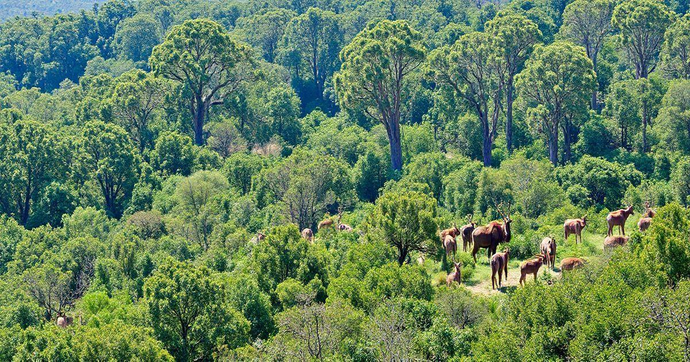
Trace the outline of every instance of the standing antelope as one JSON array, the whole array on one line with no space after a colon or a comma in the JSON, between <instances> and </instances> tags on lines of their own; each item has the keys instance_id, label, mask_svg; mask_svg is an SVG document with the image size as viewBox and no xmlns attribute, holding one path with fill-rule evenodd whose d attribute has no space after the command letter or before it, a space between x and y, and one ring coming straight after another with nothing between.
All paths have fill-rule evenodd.
<instances>
[{"instance_id":1,"label":"standing antelope","mask_svg":"<svg viewBox=\"0 0 690 362\"><path fill-rule=\"evenodd\" d=\"M496 206L496 210L501 214L503 221L503 225L499 222L494 221L485 226L480 226L475 229L472 234L473 246L472 255L476 263L476 253L482 248L487 248L489 262L492 255L496 253L498 244L503 243L508 243L511 239L511 232L510 225L512 221L510 218L510 204L508 204L507 214L503 213L499 206Z\"/></svg>"},{"instance_id":2,"label":"standing antelope","mask_svg":"<svg viewBox=\"0 0 690 362\"><path fill-rule=\"evenodd\" d=\"M452 224L454 225L450 228L442 230L439 234L442 242L444 241L446 236L451 236L454 238L460 235L460 231L455 224L455 223Z\"/></svg>"},{"instance_id":3,"label":"standing antelope","mask_svg":"<svg viewBox=\"0 0 690 362\"><path fill-rule=\"evenodd\" d=\"M632 204L625 209L622 209L610 212L606 218L608 225L608 231L607 235L610 236L613 234L613 227L617 225L621 234L625 235L624 229L625 223L630 215L634 214Z\"/></svg>"},{"instance_id":4,"label":"standing antelope","mask_svg":"<svg viewBox=\"0 0 690 362\"><path fill-rule=\"evenodd\" d=\"M353 231L353 228L349 225L342 223L341 224L342 214L342 209L340 206L338 210L337 225L337 230L342 231L349 232Z\"/></svg>"},{"instance_id":5,"label":"standing antelope","mask_svg":"<svg viewBox=\"0 0 690 362\"><path fill-rule=\"evenodd\" d=\"M468 223L460 228L460 234L462 238L463 242L463 252L466 252L468 248L472 243L472 234L476 227L476 224L472 221L473 215L469 213L468 218Z\"/></svg>"},{"instance_id":6,"label":"standing antelope","mask_svg":"<svg viewBox=\"0 0 690 362\"><path fill-rule=\"evenodd\" d=\"M552 271L555 267L556 249L556 243L553 237L545 237L542 241L540 245L540 250L541 254L545 255L546 264L548 269L550 264Z\"/></svg>"},{"instance_id":7,"label":"standing antelope","mask_svg":"<svg viewBox=\"0 0 690 362\"><path fill-rule=\"evenodd\" d=\"M640 232L644 232L648 229L651 224L652 220L656 213L650 208L650 204L648 200L646 203L645 201L645 212L642 217L638 222L638 227L640 231Z\"/></svg>"},{"instance_id":8,"label":"standing antelope","mask_svg":"<svg viewBox=\"0 0 690 362\"><path fill-rule=\"evenodd\" d=\"M521 277L519 281L520 285L524 285L527 274L533 274L536 283L538 271L543 264L544 258L545 260L545 255L541 254L537 255L532 259L524 261L520 266Z\"/></svg>"},{"instance_id":9,"label":"standing antelope","mask_svg":"<svg viewBox=\"0 0 690 362\"><path fill-rule=\"evenodd\" d=\"M449 274L448 275L446 279L447 286L449 287L451 286L453 282L457 282L459 285L461 282L461 269L462 263L460 262L454 262L454 264L455 270Z\"/></svg>"},{"instance_id":10,"label":"standing antelope","mask_svg":"<svg viewBox=\"0 0 690 362\"><path fill-rule=\"evenodd\" d=\"M73 317L69 317L64 314L64 312L60 312L58 317L56 323L58 327L65 328L73 324Z\"/></svg>"},{"instance_id":11,"label":"standing antelope","mask_svg":"<svg viewBox=\"0 0 690 362\"><path fill-rule=\"evenodd\" d=\"M502 286L502 273L505 272L505 278L507 281L508 276L509 249L505 249L503 253L497 253L493 255L490 262L492 273L492 289L496 289L496 284L500 289ZM498 283L496 283L496 275L498 275Z\"/></svg>"},{"instance_id":12,"label":"standing antelope","mask_svg":"<svg viewBox=\"0 0 690 362\"><path fill-rule=\"evenodd\" d=\"M452 253L453 259L457 251L457 245L456 241L454 237L450 235L446 235L444 239L443 244L446 253L449 257Z\"/></svg>"},{"instance_id":13,"label":"standing antelope","mask_svg":"<svg viewBox=\"0 0 690 362\"><path fill-rule=\"evenodd\" d=\"M317 227L318 230L320 230L328 228L333 227L334 222L332 218L328 217L320 222L319 223Z\"/></svg>"},{"instance_id":14,"label":"standing antelope","mask_svg":"<svg viewBox=\"0 0 690 362\"><path fill-rule=\"evenodd\" d=\"M567 219L564 223L564 242L568 240L569 235L574 234L576 238L576 245L578 242L578 238L580 242L582 242L581 233L586 225L587 219L586 215L579 219Z\"/></svg>"}]
</instances>

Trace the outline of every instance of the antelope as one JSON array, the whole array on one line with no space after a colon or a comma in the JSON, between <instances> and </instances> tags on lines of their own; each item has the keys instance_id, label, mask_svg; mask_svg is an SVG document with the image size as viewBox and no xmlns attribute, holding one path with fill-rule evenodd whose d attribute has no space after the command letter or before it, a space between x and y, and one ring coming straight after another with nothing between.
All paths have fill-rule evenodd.
<instances>
[{"instance_id":1,"label":"antelope","mask_svg":"<svg viewBox=\"0 0 690 362\"><path fill-rule=\"evenodd\" d=\"M62 312L60 312L58 317L56 323L58 327L65 328L73 324L73 317L69 317L67 316Z\"/></svg>"},{"instance_id":2,"label":"antelope","mask_svg":"<svg viewBox=\"0 0 690 362\"><path fill-rule=\"evenodd\" d=\"M561 262L561 267L560 267L562 271L566 270L570 271L571 270L577 269L583 266L584 266L584 260L576 257L570 257L568 258L564 258Z\"/></svg>"},{"instance_id":3,"label":"antelope","mask_svg":"<svg viewBox=\"0 0 690 362\"><path fill-rule=\"evenodd\" d=\"M442 230L439 234L442 242L445 240L445 237L450 235L454 238L460 235L460 231L455 224L454 222L452 228Z\"/></svg>"},{"instance_id":4,"label":"antelope","mask_svg":"<svg viewBox=\"0 0 690 362\"><path fill-rule=\"evenodd\" d=\"M621 209L609 213L606 219L608 223L608 231L607 236L611 236L613 234L612 229L613 231L613 226L619 226L619 230L622 235L625 235L624 229L625 223L628 217L634 214L632 204L625 209Z\"/></svg>"},{"instance_id":5,"label":"antelope","mask_svg":"<svg viewBox=\"0 0 690 362\"><path fill-rule=\"evenodd\" d=\"M496 290L496 284L498 285L498 289L502 287L502 273L505 272L505 278L507 281L508 275L509 249L505 249L502 253L497 253L492 256L490 264L492 272L492 289ZM496 275L498 275L498 283L496 283Z\"/></svg>"},{"instance_id":6,"label":"antelope","mask_svg":"<svg viewBox=\"0 0 690 362\"><path fill-rule=\"evenodd\" d=\"M645 210L646 210L642 217L638 222L638 227L640 231L641 232L645 232L649 227L651 225L652 219L656 214L650 207L650 204L648 200L646 203L645 201Z\"/></svg>"},{"instance_id":7,"label":"antelope","mask_svg":"<svg viewBox=\"0 0 690 362\"><path fill-rule=\"evenodd\" d=\"M340 231L350 232L354 229L352 227L346 224L341 223L342 213L342 208L339 208L338 210L337 225L337 229Z\"/></svg>"},{"instance_id":8,"label":"antelope","mask_svg":"<svg viewBox=\"0 0 690 362\"><path fill-rule=\"evenodd\" d=\"M446 235L443 241L443 244L445 251L447 255L455 255L457 251L457 245L456 241L454 237L450 235Z\"/></svg>"},{"instance_id":9,"label":"antelope","mask_svg":"<svg viewBox=\"0 0 690 362\"><path fill-rule=\"evenodd\" d=\"M545 237L542 241L540 245L540 250L541 254L545 255L546 262L547 268L551 265L552 271L555 267L556 249L556 243L553 237Z\"/></svg>"},{"instance_id":10,"label":"antelope","mask_svg":"<svg viewBox=\"0 0 690 362\"><path fill-rule=\"evenodd\" d=\"M461 269L462 263L460 262L454 262L454 264L455 270L449 274L448 275L446 279L447 286L449 287L451 286L453 282L457 282L459 285L461 282Z\"/></svg>"},{"instance_id":11,"label":"antelope","mask_svg":"<svg viewBox=\"0 0 690 362\"><path fill-rule=\"evenodd\" d=\"M569 235L574 234L576 237L576 245L579 238L579 242L582 242L581 234L582 230L586 226L587 214L580 219L567 219L564 223L564 241L567 241Z\"/></svg>"},{"instance_id":12,"label":"antelope","mask_svg":"<svg viewBox=\"0 0 690 362\"><path fill-rule=\"evenodd\" d=\"M251 239L250 242L254 244L257 244L262 241L266 238L266 235L261 232L257 232L256 236Z\"/></svg>"},{"instance_id":13,"label":"antelope","mask_svg":"<svg viewBox=\"0 0 690 362\"><path fill-rule=\"evenodd\" d=\"M306 228L302 230L301 234L302 238L303 238L310 242L313 242L313 238L314 236L313 232L310 228Z\"/></svg>"},{"instance_id":14,"label":"antelope","mask_svg":"<svg viewBox=\"0 0 690 362\"><path fill-rule=\"evenodd\" d=\"M472 243L472 234L475 229L476 225L472 220L473 216L472 214L468 214L468 221L469 223L465 225L460 228L460 234L462 238L463 242L463 252L466 252L468 248Z\"/></svg>"},{"instance_id":15,"label":"antelope","mask_svg":"<svg viewBox=\"0 0 690 362\"><path fill-rule=\"evenodd\" d=\"M499 205L495 208L501 215L503 220L503 224L496 221L491 222L485 226L480 226L474 229L472 233L473 248L472 253L475 263L476 261L476 253L482 248L487 248L489 262L492 255L496 253L497 246L501 243L508 243L511 239L511 234L510 225L512 221L510 218L510 204L508 204L507 214L504 214Z\"/></svg>"},{"instance_id":16,"label":"antelope","mask_svg":"<svg viewBox=\"0 0 690 362\"><path fill-rule=\"evenodd\" d=\"M628 242L629 238L626 236L622 235L619 235L615 236L609 236L605 238L604 244L603 249L604 247L604 251L612 249L620 246L624 246Z\"/></svg>"},{"instance_id":17,"label":"antelope","mask_svg":"<svg viewBox=\"0 0 690 362\"><path fill-rule=\"evenodd\" d=\"M545 260L545 255L541 254L540 255L536 255L533 259L527 260L521 263L520 268L521 276L519 281L520 285L524 285L527 274L533 274L536 283L538 271L543 264L544 258Z\"/></svg>"},{"instance_id":18,"label":"antelope","mask_svg":"<svg viewBox=\"0 0 690 362\"><path fill-rule=\"evenodd\" d=\"M333 219L329 218L327 218L318 223L317 230L321 230L327 228L333 227L334 222Z\"/></svg>"}]
</instances>

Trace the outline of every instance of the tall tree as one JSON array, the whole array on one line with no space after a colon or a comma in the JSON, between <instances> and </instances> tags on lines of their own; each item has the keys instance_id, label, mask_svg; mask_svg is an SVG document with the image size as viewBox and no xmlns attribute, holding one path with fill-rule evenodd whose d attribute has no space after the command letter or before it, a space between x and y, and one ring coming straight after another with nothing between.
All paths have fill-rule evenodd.
<instances>
[{"instance_id":1,"label":"tall tree","mask_svg":"<svg viewBox=\"0 0 690 362\"><path fill-rule=\"evenodd\" d=\"M60 136L49 126L30 120L19 120L13 124L0 126L0 156L3 160L0 164L0 207L9 214L14 214L20 224L25 225L31 216L32 206L41 197L43 192L51 182L60 182L66 172L68 148L65 143L60 141Z\"/></svg>"},{"instance_id":2,"label":"tall tree","mask_svg":"<svg viewBox=\"0 0 690 362\"><path fill-rule=\"evenodd\" d=\"M386 193L377 200L375 209L369 217L369 224L374 234L381 237L384 241L397 249L398 253L398 262L401 266L406 260L411 251L427 251L432 243L437 237L438 223L436 206L437 202L433 197L414 191L391 191Z\"/></svg>"},{"instance_id":3,"label":"tall tree","mask_svg":"<svg viewBox=\"0 0 690 362\"><path fill-rule=\"evenodd\" d=\"M506 100L506 120L505 127L507 148L510 153L513 147L513 113L514 91L514 81L515 75L521 71L525 62L532 52L535 44L539 41L542 35L535 23L522 15L509 13L505 15L500 14L493 20L488 22L485 27L485 31L491 35L495 46L499 49L506 71L504 79L504 85Z\"/></svg>"},{"instance_id":4,"label":"tall tree","mask_svg":"<svg viewBox=\"0 0 690 362\"><path fill-rule=\"evenodd\" d=\"M506 65L499 49L494 46L491 36L486 33L474 32L463 36L452 46L438 49L430 56L429 65L430 74L436 82L449 86L455 91L456 96L463 100L470 109L478 118L481 124L483 141L482 148L482 157L485 166L491 166L491 150L497 133L499 117L501 112L506 73Z\"/></svg>"},{"instance_id":5,"label":"tall tree","mask_svg":"<svg viewBox=\"0 0 690 362\"><path fill-rule=\"evenodd\" d=\"M611 20L614 4L611 0L577 0L566 6L563 16L563 24L561 31L565 37L584 47L587 55L592 60L594 71L597 72L598 60L598 56L606 38L611 33ZM595 89L592 94L591 107L594 110L598 110L597 90Z\"/></svg>"},{"instance_id":6,"label":"tall tree","mask_svg":"<svg viewBox=\"0 0 690 362\"><path fill-rule=\"evenodd\" d=\"M657 59L664 37L667 28L673 20L673 14L660 0L631 0L622 2L614 8L612 19L612 26L619 32L618 43L626 52L628 59L635 67L635 78L646 78L655 68L657 64Z\"/></svg>"},{"instance_id":7,"label":"tall tree","mask_svg":"<svg viewBox=\"0 0 690 362\"><path fill-rule=\"evenodd\" d=\"M83 129L80 149L81 165L88 177L94 179L103 195L104 207L108 215L112 217L119 217L123 209L123 198L130 193L136 180L135 170L137 159L133 146L126 131L117 125L104 123L99 121L94 121L86 124Z\"/></svg>"},{"instance_id":8,"label":"tall tree","mask_svg":"<svg viewBox=\"0 0 690 362\"><path fill-rule=\"evenodd\" d=\"M586 116L587 103L596 79L591 60L586 55L583 48L567 42L556 42L550 45L538 47L532 58L526 62L525 69L518 76L516 80L516 86L524 108L535 125L536 130L546 137L549 150L549 159L554 165L558 165L558 144L560 129L564 131L564 151L563 164L570 160L570 147L574 140L574 126L576 121L580 120Z\"/></svg>"},{"instance_id":9,"label":"tall tree","mask_svg":"<svg viewBox=\"0 0 690 362\"><path fill-rule=\"evenodd\" d=\"M656 117L661 103L664 92L664 86L662 81L656 77L652 77L633 80L628 80L615 83L611 86L610 94L607 98L606 112L616 120L620 128L621 146L629 149L631 139L630 131L635 132L635 127L641 127L642 137L642 142L639 148L640 152L647 152L649 149L649 143L648 130L651 124L651 120Z\"/></svg>"},{"instance_id":10,"label":"tall tree","mask_svg":"<svg viewBox=\"0 0 690 362\"><path fill-rule=\"evenodd\" d=\"M181 25L174 27L161 45L154 48L150 61L154 73L182 84L183 95L187 97L195 135L195 143L201 146L204 142L204 125L208 118L211 107L223 103L226 97L238 88L242 82L252 75L242 66L252 61L249 47L232 39L218 23L204 19L186 21Z\"/></svg>"},{"instance_id":11,"label":"tall tree","mask_svg":"<svg viewBox=\"0 0 690 362\"><path fill-rule=\"evenodd\" d=\"M664 36L664 42L661 53L661 57L664 70L670 77L679 78L690 79L690 15L686 14L668 28Z\"/></svg>"},{"instance_id":12,"label":"tall tree","mask_svg":"<svg viewBox=\"0 0 690 362\"><path fill-rule=\"evenodd\" d=\"M317 99L323 100L324 84L340 66L338 55L343 46L344 38L344 29L341 28L338 16L333 12L311 7L307 12L293 19L288 23L283 40L282 50L283 54L292 54L296 52L298 64L294 67L301 67L301 63L305 64L309 71ZM293 59L289 57L284 57L283 63Z\"/></svg>"},{"instance_id":13,"label":"tall tree","mask_svg":"<svg viewBox=\"0 0 690 362\"><path fill-rule=\"evenodd\" d=\"M122 75L116 79L112 97L112 113L115 121L130 133L132 139L142 154L146 148L152 148L154 135L150 125L154 118L154 114L161 106L165 99L168 84L165 80L155 77L140 70L133 70Z\"/></svg>"},{"instance_id":14,"label":"tall tree","mask_svg":"<svg viewBox=\"0 0 690 362\"><path fill-rule=\"evenodd\" d=\"M276 58L279 46L287 25L296 14L290 10L282 9L272 9L267 11L238 19L234 32L238 33L246 41L255 48L260 50L264 59L269 62L274 62Z\"/></svg>"},{"instance_id":15,"label":"tall tree","mask_svg":"<svg viewBox=\"0 0 690 362\"><path fill-rule=\"evenodd\" d=\"M371 24L356 36L351 43L344 48L341 54L342 66L334 81L337 93L341 103L346 108L362 110L368 117L379 120L385 127L389 141L392 170L402 171L402 154L400 130L400 122L403 106L406 99L408 76L424 62L426 49L422 43L421 34L415 30L405 21L391 21L385 20L375 24Z\"/></svg>"}]
</instances>

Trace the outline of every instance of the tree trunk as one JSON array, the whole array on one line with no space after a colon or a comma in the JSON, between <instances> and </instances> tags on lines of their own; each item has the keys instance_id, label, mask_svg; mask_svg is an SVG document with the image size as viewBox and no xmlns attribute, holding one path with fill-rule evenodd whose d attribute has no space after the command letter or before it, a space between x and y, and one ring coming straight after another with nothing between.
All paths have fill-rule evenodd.
<instances>
[{"instance_id":1,"label":"tree trunk","mask_svg":"<svg viewBox=\"0 0 690 362\"><path fill-rule=\"evenodd\" d=\"M642 127L642 153L646 153L648 148L647 129L649 122L649 117L648 113L649 113L646 106L643 106L642 115L643 126Z\"/></svg>"},{"instance_id":2,"label":"tree trunk","mask_svg":"<svg viewBox=\"0 0 690 362\"><path fill-rule=\"evenodd\" d=\"M193 121L194 125L195 141L195 145L202 146L204 142L203 137L203 128L205 120L206 114L205 109L205 105L201 98L202 97L197 97L196 104L196 109L194 113Z\"/></svg>"},{"instance_id":3,"label":"tree trunk","mask_svg":"<svg viewBox=\"0 0 690 362\"><path fill-rule=\"evenodd\" d=\"M394 171L398 172L402 172L402 154L400 134L400 129L399 125L391 125L391 130L388 136L389 140L391 161L391 166Z\"/></svg>"},{"instance_id":4,"label":"tree trunk","mask_svg":"<svg viewBox=\"0 0 690 362\"><path fill-rule=\"evenodd\" d=\"M488 115L483 115L482 126L483 140L482 153L483 159L483 163L485 167L490 167L492 158L491 155L492 142L488 119L487 120Z\"/></svg>"},{"instance_id":5,"label":"tree trunk","mask_svg":"<svg viewBox=\"0 0 690 362\"><path fill-rule=\"evenodd\" d=\"M549 136L548 142L549 152L549 159L552 163L554 166L558 166L558 136L557 131L555 135L553 135L553 134Z\"/></svg>"},{"instance_id":6,"label":"tree trunk","mask_svg":"<svg viewBox=\"0 0 690 362\"><path fill-rule=\"evenodd\" d=\"M591 99L591 109L598 113L598 102L597 97L598 85L599 85L598 81L598 77L597 76L597 80L595 83L595 88L593 91ZM596 74L597 68L597 56L596 54L592 56L593 69Z\"/></svg>"},{"instance_id":7,"label":"tree trunk","mask_svg":"<svg viewBox=\"0 0 690 362\"><path fill-rule=\"evenodd\" d=\"M507 102L506 107L506 128L505 130L506 134L506 143L509 154L512 154L513 146L513 92L514 94L513 85L513 78L514 77L510 76L507 83L506 92L506 97Z\"/></svg>"}]
</instances>

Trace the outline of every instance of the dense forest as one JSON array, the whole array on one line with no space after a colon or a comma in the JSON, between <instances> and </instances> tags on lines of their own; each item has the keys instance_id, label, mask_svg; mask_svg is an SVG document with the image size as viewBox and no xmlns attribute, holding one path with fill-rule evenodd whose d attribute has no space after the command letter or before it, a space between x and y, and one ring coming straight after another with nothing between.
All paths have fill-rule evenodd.
<instances>
[{"instance_id":1,"label":"dense forest","mask_svg":"<svg viewBox=\"0 0 690 362\"><path fill-rule=\"evenodd\" d=\"M171 361L234 360L244 361L579 360L690 361L690 19L687 0L520 0L493 2L478 0L112 0L69 13L76 1L0 2L0 101L0 361ZM38 4L55 15L14 16L11 3Z\"/></svg>"}]
</instances>

